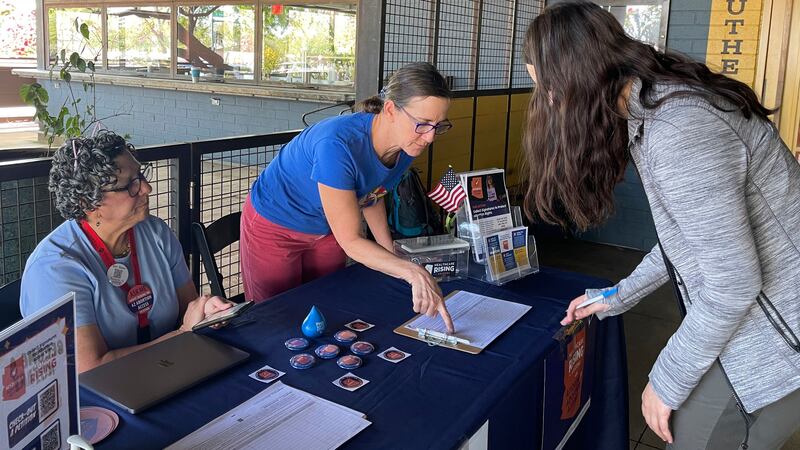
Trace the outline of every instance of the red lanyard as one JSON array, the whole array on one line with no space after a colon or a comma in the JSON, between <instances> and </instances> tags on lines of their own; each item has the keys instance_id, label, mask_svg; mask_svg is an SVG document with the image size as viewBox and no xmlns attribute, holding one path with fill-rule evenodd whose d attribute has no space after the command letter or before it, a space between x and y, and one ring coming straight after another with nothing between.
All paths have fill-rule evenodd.
<instances>
[{"instance_id":1,"label":"red lanyard","mask_svg":"<svg viewBox=\"0 0 800 450\"><path fill-rule=\"evenodd\" d=\"M148 312L152 307L153 297L151 289L142 283L136 251L135 235L133 229L127 231L130 247L131 263L133 270L135 283L133 287L129 286L126 279L119 287L126 293L126 303L128 307L137 317L138 321L137 342L140 344L150 341L150 336ZM92 246L98 253L107 269L110 270L113 265L117 264L111 252L102 240L86 221L81 221L80 226L88 238Z\"/></svg>"},{"instance_id":2,"label":"red lanyard","mask_svg":"<svg viewBox=\"0 0 800 450\"><path fill-rule=\"evenodd\" d=\"M116 262L111 252L102 240L86 221L81 221L80 224L83 231L84 231L93 247L98 253L107 269L110 269ZM136 252L135 235L132 228L127 231L129 241L131 264L133 269L135 285L141 285L141 277ZM127 294L131 288L126 282L119 287Z\"/></svg>"}]
</instances>

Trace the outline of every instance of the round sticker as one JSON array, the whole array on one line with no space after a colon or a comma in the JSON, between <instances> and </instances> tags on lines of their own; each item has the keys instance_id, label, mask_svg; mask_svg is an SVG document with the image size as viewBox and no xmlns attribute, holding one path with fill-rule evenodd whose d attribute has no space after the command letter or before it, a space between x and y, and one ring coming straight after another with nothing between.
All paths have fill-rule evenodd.
<instances>
[{"instance_id":1,"label":"round sticker","mask_svg":"<svg viewBox=\"0 0 800 450\"><path fill-rule=\"evenodd\" d=\"M126 265L119 263L115 263L108 268L107 272L107 276L110 283L115 287L119 287L126 283L129 277L129 271Z\"/></svg>"},{"instance_id":2,"label":"round sticker","mask_svg":"<svg viewBox=\"0 0 800 450\"><path fill-rule=\"evenodd\" d=\"M340 350L338 346L331 344L323 344L316 348L315 352L320 358L325 359L330 359L334 358L339 354Z\"/></svg>"},{"instance_id":3,"label":"round sticker","mask_svg":"<svg viewBox=\"0 0 800 450\"><path fill-rule=\"evenodd\" d=\"M344 343L349 343L353 341L357 338L357 334L355 332L348 330L343 330L334 334L334 340Z\"/></svg>"},{"instance_id":4,"label":"round sticker","mask_svg":"<svg viewBox=\"0 0 800 450\"><path fill-rule=\"evenodd\" d=\"M295 355L290 359L290 364L293 368L300 369L305 369L309 368L313 366L315 362L315 358L311 354L304 353Z\"/></svg>"},{"instance_id":5,"label":"round sticker","mask_svg":"<svg viewBox=\"0 0 800 450\"><path fill-rule=\"evenodd\" d=\"M374 351L375 347L370 343L363 341L359 341L352 344L350 348L353 353L357 355L365 355L370 353Z\"/></svg>"},{"instance_id":6,"label":"round sticker","mask_svg":"<svg viewBox=\"0 0 800 450\"><path fill-rule=\"evenodd\" d=\"M337 360L337 365L341 368L348 370L356 369L362 365L362 361L360 357L353 355L345 355Z\"/></svg>"},{"instance_id":7,"label":"round sticker","mask_svg":"<svg viewBox=\"0 0 800 450\"><path fill-rule=\"evenodd\" d=\"M272 369L262 369L256 372L256 376L261 380L267 381L275 379L279 377L280 375L276 370Z\"/></svg>"},{"instance_id":8,"label":"round sticker","mask_svg":"<svg viewBox=\"0 0 800 450\"><path fill-rule=\"evenodd\" d=\"M353 376L346 376L339 379L339 384L343 387L350 389L355 389L359 387L363 384L363 381L357 377Z\"/></svg>"},{"instance_id":9,"label":"round sticker","mask_svg":"<svg viewBox=\"0 0 800 450\"><path fill-rule=\"evenodd\" d=\"M296 338L291 338L285 341L285 345L289 350L296 351L305 349L309 346L309 342L307 339L300 337Z\"/></svg>"},{"instance_id":10,"label":"round sticker","mask_svg":"<svg viewBox=\"0 0 800 450\"><path fill-rule=\"evenodd\" d=\"M389 350L385 352L383 356L392 361L401 360L407 356L402 351L396 350Z\"/></svg>"},{"instance_id":11,"label":"round sticker","mask_svg":"<svg viewBox=\"0 0 800 450\"><path fill-rule=\"evenodd\" d=\"M127 304L130 311L137 315L146 313L153 307L153 294L151 289L147 285L139 284L130 289L127 296Z\"/></svg>"}]
</instances>

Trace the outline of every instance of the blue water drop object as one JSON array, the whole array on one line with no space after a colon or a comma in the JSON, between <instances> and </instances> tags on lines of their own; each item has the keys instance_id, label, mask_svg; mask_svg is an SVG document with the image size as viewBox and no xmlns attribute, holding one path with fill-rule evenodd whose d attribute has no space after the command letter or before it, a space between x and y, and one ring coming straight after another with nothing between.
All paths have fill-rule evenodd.
<instances>
[{"instance_id":1,"label":"blue water drop object","mask_svg":"<svg viewBox=\"0 0 800 450\"><path fill-rule=\"evenodd\" d=\"M324 332L326 328L326 320L323 315L316 306L312 306L311 310L303 322L301 328L303 334L309 338L315 338L321 336Z\"/></svg>"}]
</instances>

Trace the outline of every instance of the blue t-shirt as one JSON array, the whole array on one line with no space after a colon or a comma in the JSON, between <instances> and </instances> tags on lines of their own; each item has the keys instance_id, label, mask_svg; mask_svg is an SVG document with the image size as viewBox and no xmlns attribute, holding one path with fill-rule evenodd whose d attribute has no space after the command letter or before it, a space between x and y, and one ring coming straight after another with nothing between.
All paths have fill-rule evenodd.
<instances>
[{"instance_id":1,"label":"blue t-shirt","mask_svg":"<svg viewBox=\"0 0 800 450\"><path fill-rule=\"evenodd\" d=\"M330 233L330 228L324 214L319 194L318 183L338 189L355 191L361 207L370 206L394 187L414 159L401 150L394 167L388 168L379 160L371 140L371 131L374 115L369 113L355 114L328 118L306 129L288 143L254 182L250 198L256 211L271 222L299 232L322 235Z\"/></svg>"},{"instance_id":2,"label":"blue t-shirt","mask_svg":"<svg viewBox=\"0 0 800 450\"><path fill-rule=\"evenodd\" d=\"M125 292L108 281L106 267L81 228L78 222L70 220L61 224L40 242L29 257L22 277L20 307L23 316L30 315L67 293L75 291L76 315L76 327L94 324L98 326L109 350L137 345L137 316L128 309ZM167 225L159 218L152 216L134 227L137 257L143 282L150 287L154 295L154 302L149 314L151 338L154 339L177 328L179 308L176 291L191 280L183 255L180 243ZM129 256L115 260L129 267L129 285L133 284L133 271Z\"/></svg>"}]
</instances>

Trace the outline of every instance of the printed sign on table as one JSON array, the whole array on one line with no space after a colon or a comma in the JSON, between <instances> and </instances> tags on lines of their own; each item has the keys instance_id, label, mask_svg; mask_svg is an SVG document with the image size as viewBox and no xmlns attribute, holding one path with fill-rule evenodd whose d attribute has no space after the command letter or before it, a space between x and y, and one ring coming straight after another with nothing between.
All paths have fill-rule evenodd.
<instances>
[{"instance_id":1,"label":"printed sign on table","mask_svg":"<svg viewBox=\"0 0 800 450\"><path fill-rule=\"evenodd\" d=\"M0 370L2 374L2 400L0 404L0 419L6 428L0 435L0 447L15 450L39 449L44 450L68 449L67 437L79 433L77 376L75 364L74 294L68 294L38 313L0 332Z\"/></svg>"}]
</instances>

